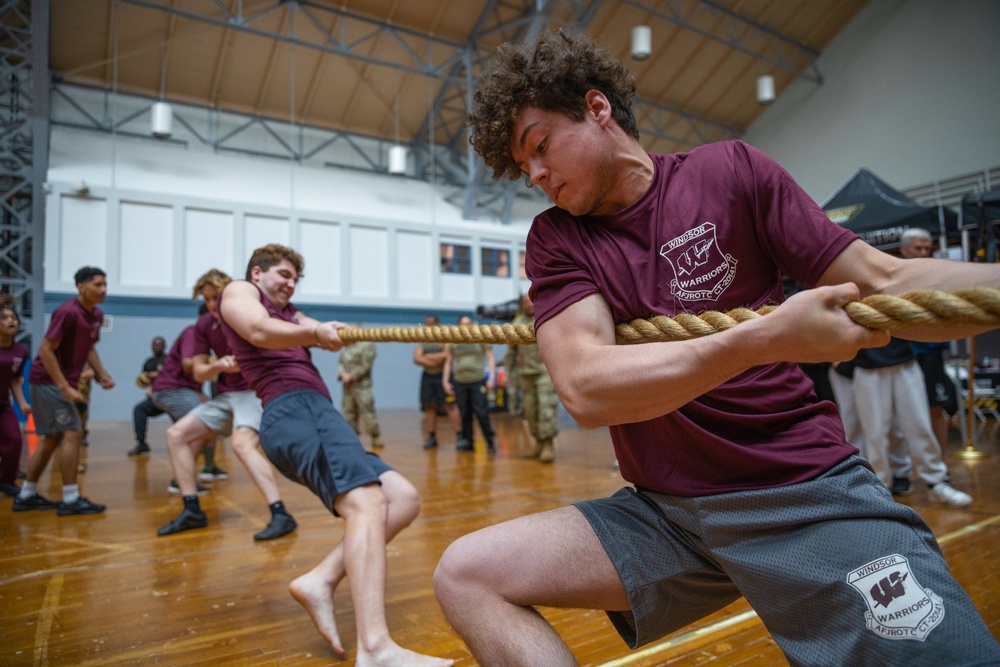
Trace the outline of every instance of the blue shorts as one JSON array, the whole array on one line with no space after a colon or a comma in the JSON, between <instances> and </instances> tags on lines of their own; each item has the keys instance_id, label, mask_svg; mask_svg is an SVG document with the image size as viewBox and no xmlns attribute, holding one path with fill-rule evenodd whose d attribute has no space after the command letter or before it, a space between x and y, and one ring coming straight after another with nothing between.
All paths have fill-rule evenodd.
<instances>
[{"instance_id":1,"label":"blue shorts","mask_svg":"<svg viewBox=\"0 0 1000 667\"><path fill-rule=\"evenodd\" d=\"M633 648L673 632L745 596L793 665L1000 665L1000 648L965 592L951 575L931 531L911 508L897 503L863 460L853 456L815 480L784 487L697 497L676 497L628 488L609 498L576 503L594 529L628 592L631 611L607 613L623 638Z\"/></svg>"},{"instance_id":2,"label":"blue shorts","mask_svg":"<svg viewBox=\"0 0 1000 667\"><path fill-rule=\"evenodd\" d=\"M270 462L288 479L304 485L319 497L327 508L337 516L333 503L338 496L352 489L371 483L379 483L379 476L393 469L375 455L365 450L358 436L328 398L315 391L304 389L291 391L276 398L265 407L260 426L261 445Z\"/></svg>"}]
</instances>

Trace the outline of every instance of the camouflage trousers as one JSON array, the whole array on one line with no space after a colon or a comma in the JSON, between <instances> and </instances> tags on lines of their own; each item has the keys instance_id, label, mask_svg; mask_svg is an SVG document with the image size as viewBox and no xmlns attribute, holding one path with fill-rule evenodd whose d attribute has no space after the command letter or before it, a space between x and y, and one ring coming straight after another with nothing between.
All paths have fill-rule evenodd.
<instances>
[{"instance_id":1,"label":"camouflage trousers","mask_svg":"<svg viewBox=\"0 0 1000 667\"><path fill-rule=\"evenodd\" d=\"M365 378L343 386L342 409L343 416L356 433L361 434L359 427L359 418L365 432L374 437L380 436L380 428L375 410L371 378Z\"/></svg>"},{"instance_id":2,"label":"camouflage trousers","mask_svg":"<svg viewBox=\"0 0 1000 667\"><path fill-rule=\"evenodd\" d=\"M523 409L523 417L528 421L531 434L538 440L550 440L558 434L558 408L559 400L550 377L546 372L535 375L520 375L519 379Z\"/></svg>"}]
</instances>

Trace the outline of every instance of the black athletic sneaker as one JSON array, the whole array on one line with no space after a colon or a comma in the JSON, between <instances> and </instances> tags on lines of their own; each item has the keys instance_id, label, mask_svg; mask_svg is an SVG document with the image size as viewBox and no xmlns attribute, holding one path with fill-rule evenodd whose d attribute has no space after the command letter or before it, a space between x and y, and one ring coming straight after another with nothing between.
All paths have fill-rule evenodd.
<instances>
[{"instance_id":1,"label":"black athletic sneaker","mask_svg":"<svg viewBox=\"0 0 1000 667\"><path fill-rule=\"evenodd\" d=\"M254 535L254 541L260 541L269 540L278 538L292 532L297 528L297 524L293 517L288 514L279 513L273 515L271 521L266 528Z\"/></svg>"},{"instance_id":2,"label":"black athletic sneaker","mask_svg":"<svg viewBox=\"0 0 1000 667\"><path fill-rule=\"evenodd\" d=\"M423 446L424 449L431 449L437 447L438 443L437 441L436 434L432 434L428 435L427 439L424 441Z\"/></svg>"},{"instance_id":3,"label":"black athletic sneaker","mask_svg":"<svg viewBox=\"0 0 1000 667\"><path fill-rule=\"evenodd\" d=\"M143 443L137 443L135 447L127 452L127 455L131 457L150 453L151 449L147 443L141 442Z\"/></svg>"},{"instance_id":4,"label":"black athletic sneaker","mask_svg":"<svg viewBox=\"0 0 1000 667\"><path fill-rule=\"evenodd\" d=\"M473 445L467 440L463 437L460 436L456 442L456 450L460 452L470 452L474 451Z\"/></svg>"},{"instance_id":5,"label":"black athletic sneaker","mask_svg":"<svg viewBox=\"0 0 1000 667\"><path fill-rule=\"evenodd\" d=\"M165 536L192 529L203 528L207 526L207 515L203 512L194 512L186 508L173 521L157 530L157 536Z\"/></svg>"},{"instance_id":6,"label":"black athletic sneaker","mask_svg":"<svg viewBox=\"0 0 1000 667\"><path fill-rule=\"evenodd\" d=\"M910 480L905 477L894 477L893 480L891 490L892 495L899 496L906 496L912 494L912 485Z\"/></svg>"},{"instance_id":7,"label":"black athletic sneaker","mask_svg":"<svg viewBox=\"0 0 1000 667\"><path fill-rule=\"evenodd\" d=\"M8 496L15 497L20 493L20 488L16 485L12 483L0 483L0 492Z\"/></svg>"},{"instance_id":8,"label":"black athletic sneaker","mask_svg":"<svg viewBox=\"0 0 1000 667\"><path fill-rule=\"evenodd\" d=\"M100 504L96 504L81 496L71 503L59 502L58 504L57 515L61 516L95 514L104 512L107 506Z\"/></svg>"},{"instance_id":9,"label":"black athletic sneaker","mask_svg":"<svg viewBox=\"0 0 1000 667\"><path fill-rule=\"evenodd\" d=\"M59 503L50 500L36 493L23 501L20 497L15 497L12 507L13 511L46 510L58 508Z\"/></svg>"}]
</instances>

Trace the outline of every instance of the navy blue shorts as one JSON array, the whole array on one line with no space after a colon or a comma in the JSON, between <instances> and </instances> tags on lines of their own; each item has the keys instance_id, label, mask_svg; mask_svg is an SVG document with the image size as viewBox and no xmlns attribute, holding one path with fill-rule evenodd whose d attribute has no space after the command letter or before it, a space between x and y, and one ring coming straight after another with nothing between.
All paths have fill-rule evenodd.
<instances>
[{"instance_id":1,"label":"navy blue shorts","mask_svg":"<svg viewBox=\"0 0 1000 667\"><path fill-rule=\"evenodd\" d=\"M371 483L379 483L379 476L392 469L376 455L364 450L358 436L328 398L315 391L304 389L288 392L273 400L264 409L260 427L261 446L270 461L288 479L304 485L319 497L327 508L337 516L333 503L338 496L352 489Z\"/></svg>"},{"instance_id":2,"label":"navy blue shorts","mask_svg":"<svg viewBox=\"0 0 1000 667\"><path fill-rule=\"evenodd\" d=\"M435 406L444 407L447 400L447 395L444 390L442 378L442 374L432 375L425 373L421 375L420 398L420 403L423 410L429 409Z\"/></svg>"}]
</instances>

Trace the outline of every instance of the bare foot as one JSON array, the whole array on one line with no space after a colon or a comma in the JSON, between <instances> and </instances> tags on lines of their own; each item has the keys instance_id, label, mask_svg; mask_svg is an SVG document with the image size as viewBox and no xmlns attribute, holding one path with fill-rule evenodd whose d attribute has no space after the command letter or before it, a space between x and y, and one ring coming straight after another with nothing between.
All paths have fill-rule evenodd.
<instances>
[{"instance_id":1,"label":"bare foot","mask_svg":"<svg viewBox=\"0 0 1000 667\"><path fill-rule=\"evenodd\" d=\"M321 635L341 657L346 654L341 643L336 626L334 613L333 590L320 575L310 571L291 582L289 589L292 596L308 612Z\"/></svg>"},{"instance_id":2,"label":"bare foot","mask_svg":"<svg viewBox=\"0 0 1000 667\"><path fill-rule=\"evenodd\" d=\"M396 644L390 638L386 645L371 653L364 652L360 645L356 661L356 667L450 667L454 664L453 660L424 655L403 648Z\"/></svg>"}]
</instances>

